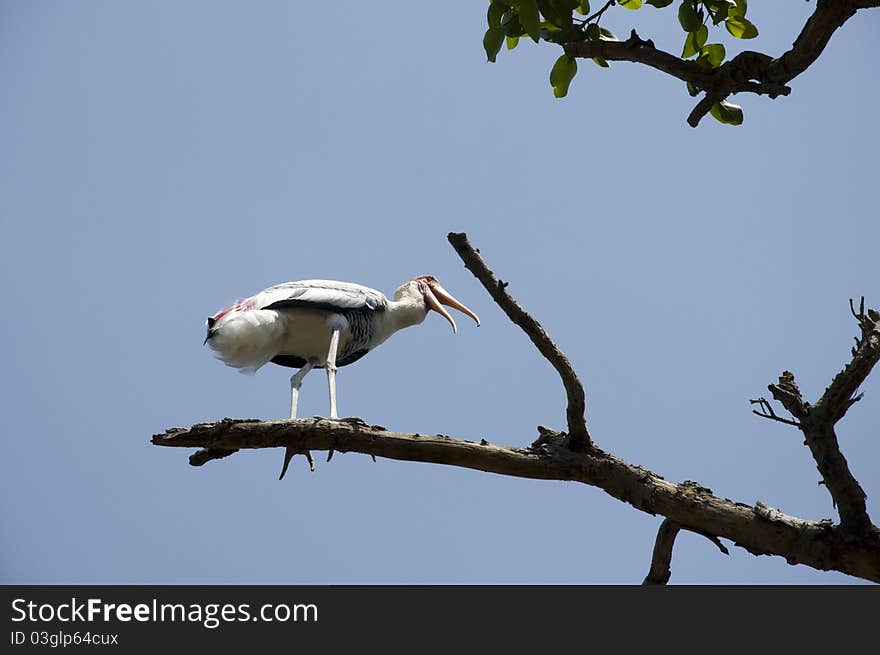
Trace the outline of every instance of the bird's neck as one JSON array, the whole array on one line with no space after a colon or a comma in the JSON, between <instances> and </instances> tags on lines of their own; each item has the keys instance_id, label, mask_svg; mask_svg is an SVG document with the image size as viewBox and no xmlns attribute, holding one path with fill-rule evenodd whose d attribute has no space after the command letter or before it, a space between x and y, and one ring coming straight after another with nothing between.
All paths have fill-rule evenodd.
<instances>
[{"instance_id":1,"label":"bird's neck","mask_svg":"<svg viewBox=\"0 0 880 655\"><path fill-rule=\"evenodd\" d=\"M401 329L422 323L425 319L427 311L424 301L420 298L404 297L399 300L393 301L389 301L385 317L391 332L395 332Z\"/></svg>"}]
</instances>

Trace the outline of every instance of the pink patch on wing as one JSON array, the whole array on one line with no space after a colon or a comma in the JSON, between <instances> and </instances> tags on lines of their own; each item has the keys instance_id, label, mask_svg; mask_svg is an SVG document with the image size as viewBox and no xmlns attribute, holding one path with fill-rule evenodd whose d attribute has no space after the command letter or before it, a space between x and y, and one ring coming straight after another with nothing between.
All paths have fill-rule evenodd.
<instances>
[{"instance_id":1,"label":"pink patch on wing","mask_svg":"<svg viewBox=\"0 0 880 655\"><path fill-rule=\"evenodd\" d=\"M221 310L211 317L216 322L226 315L240 310L244 311L245 310L253 309L255 305L254 300L249 298L243 301L239 301Z\"/></svg>"},{"instance_id":2,"label":"pink patch on wing","mask_svg":"<svg viewBox=\"0 0 880 655\"><path fill-rule=\"evenodd\" d=\"M240 306L237 302L236 304L232 305L221 310L211 317L215 322L220 320L224 316L235 310Z\"/></svg>"}]
</instances>

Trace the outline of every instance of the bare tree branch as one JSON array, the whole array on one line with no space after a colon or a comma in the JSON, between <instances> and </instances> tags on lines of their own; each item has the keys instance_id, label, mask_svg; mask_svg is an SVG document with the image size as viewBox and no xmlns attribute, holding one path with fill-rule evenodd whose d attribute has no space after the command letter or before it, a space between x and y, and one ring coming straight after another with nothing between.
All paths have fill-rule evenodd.
<instances>
[{"instance_id":1,"label":"bare tree branch","mask_svg":"<svg viewBox=\"0 0 880 655\"><path fill-rule=\"evenodd\" d=\"M642 585L664 585L668 582L671 575L671 560L674 543L679 531L685 529L705 537L719 548L724 555L729 555L728 549L713 535L704 533L700 531L686 528L669 519L665 519L658 530L652 555L652 562L648 574L644 580Z\"/></svg>"},{"instance_id":2,"label":"bare tree branch","mask_svg":"<svg viewBox=\"0 0 880 655\"><path fill-rule=\"evenodd\" d=\"M628 41L599 41L587 40L573 41L564 45L565 53L571 57L589 58L598 57L613 61L627 61L649 66L687 82L706 93L688 117L688 123L694 128L716 103L732 94L743 92L768 95L771 99L791 93L788 83L811 66L822 53L834 33L859 10L880 6L879 0L817 0L816 8L790 49L777 58L762 53L744 51L717 68L708 69L656 48L651 40L643 40L633 31Z\"/></svg>"},{"instance_id":3,"label":"bare tree branch","mask_svg":"<svg viewBox=\"0 0 880 655\"><path fill-rule=\"evenodd\" d=\"M860 9L871 7L875 3L867 3L856 0L817 0L815 11L807 20L801 32L790 49L769 64L760 79L772 82L787 83L805 71L821 55L833 34Z\"/></svg>"},{"instance_id":4,"label":"bare tree branch","mask_svg":"<svg viewBox=\"0 0 880 655\"><path fill-rule=\"evenodd\" d=\"M860 313L855 315L862 332L862 338L855 341L857 345L852 354L852 359L835 377L822 396L815 404L814 412L823 412L835 423L842 418L858 397L857 392L860 387L880 358L880 314L873 309L864 310L864 298L862 298Z\"/></svg>"},{"instance_id":5,"label":"bare tree branch","mask_svg":"<svg viewBox=\"0 0 880 655\"><path fill-rule=\"evenodd\" d=\"M661 515L691 530L728 539L752 553L781 555L791 564L801 563L822 570L835 570L880 583L880 531L876 528L857 539L849 537L827 521L805 521L762 506L755 507L714 496L711 491L692 482L675 484L642 467L632 465L595 447L579 454L551 440L536 449L503 447L484 442L467 441L440 435L425 435L390 432L377 426L321 419L266 421L224 419L216 423L199 424L188 428L174 428L152 438L152 443L163 446L233 449L284 447L293 442L299 449L357 452L398 460L444 464L522 478L575 481L601 488L612 496L652 515Z\"/></svg>"},{"instance_id":6,"label":"bare tree branch","mask_svg":"<svg viewBox=\"0 0 880 655\"><path fill-rule=\"evenodd\" d=\"M190 455L189 460L190 465L195 466L201 466L210 461L225 458L239 451L236 449L227 449L205 448L206 449L201 449Z\"/></svg>"},{"instance_id":7,"label":"bare tree branch","mask_svg":"<svg viewBox=\"0 0 880 655\"><path fill-rule=\"evenodd\" d=\"M566 415L569 433L571 437L569 448L578 451L589 448L592 442L585 421L585 395L583 387L566 356L555 344L540 324L521 307L506 291L507 283L497 279L481 258L478 250L473 249L465 233L449 233L448 239L466 266L484 286L491 296L511 320L526 333L542 355L549 361L561 377L568 400Z\"/></svg>"},{"instance_id":8,"label":"bare tree branch","mask_svg":"<svg viewBox=\"0 0 880 655\"><path fill-rule=\"evenodd\" d=\"M805 437L805 443L809 449L841 519L841 530L852 535L869 534L874 528L866 509L866 494L849 469L848 463L840 448L834 426L860 397L856 392L880 358L880 314L872 309L865 310L862 298L859 314L855 312L850 300L851 310L858 321L862 332L862 339L856 339L857 347L853 349L851 361L835 377L820 399L813 406L804 401L791 373L785 370L779 379L779 383L769 385L770 393L793 415L798 419L797 423L778 418L782 422L798 425Z\"/></svg>"},{"instance_id":9,"label":"bare tree branch","mask_svg":"<svg viewBox=\"0 0 880 655\"><path fill-rule=\"evenodd\" d=\"M664 585L669 581L671 574L671 563L674 541L682 526L666 518L658 530L652 555L651 567L642 585Z\"/></svg>"}]
</instances>

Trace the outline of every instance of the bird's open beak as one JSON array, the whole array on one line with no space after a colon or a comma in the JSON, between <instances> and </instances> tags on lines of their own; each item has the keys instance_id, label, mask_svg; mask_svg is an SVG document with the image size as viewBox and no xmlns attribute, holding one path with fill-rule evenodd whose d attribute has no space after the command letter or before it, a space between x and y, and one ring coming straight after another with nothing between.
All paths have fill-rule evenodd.
<instances>
[{"instance_id":1,"label":"bird's open beak","mask_svg":"<svg viewBox=\"0 0 880 655\"><path fill-rule=\"evenodd\" d=\"M479 327L480 321L477 315L447 292L434 278L425 281L424 288L424 294L426 302L429 308L441 314L451 325L454 332L457 332L457 327L455 322L451 315L445 310L444 305L454 308L473 318Z\"/></svg>"}]
</instances>

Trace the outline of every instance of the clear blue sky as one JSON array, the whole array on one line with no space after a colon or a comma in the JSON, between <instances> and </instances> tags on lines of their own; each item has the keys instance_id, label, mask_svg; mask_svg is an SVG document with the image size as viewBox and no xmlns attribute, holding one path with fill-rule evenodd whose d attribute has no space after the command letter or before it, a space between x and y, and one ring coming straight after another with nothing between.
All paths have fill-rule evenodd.
<instances>
[{"instance_id":1,"label":"clear blue sky","mask_svg":"<svg viewBox=\"0 0 880 655\"><path fill-rule=\"evenodd\" d=\"M684 123L693 103L680 82L626 63L604 70L584 61L567 100L554 100L546 77L558 51L525 43L490 66L481 48L485 3L49 2L0 2L0 215L2 221L4 457L0 458L0 583L638 583L646 572L659 520L581 484L514 479L447 467L338 455L311 475L300 457L280 483L281 450L244 452L201 468L187 466L188 451L150 446L152 433L226 416L280 418L287 412L289 370L270 366L250 378L220 364L202 344L205 317L234 300L286 279L327 278L359 282L389 292L416 274L431 273L483 318L479 329L463 320L456 337L438 315L404 332L337 376L341 411L401 431L444 434L517 446L533 441L538 423L564 428L564 394L555 374L464 268L444 238L448 230L465 231L512 293L540 320L580 372L588 393L588 422L599 446L674 480L696 480L720 495L751 504L758 500L805 519L837 516L798 432L754 417L748 403L785 369L794 370L805 394L814 400L847 359L856 329L846 302L861 293L880 306L877 266L877 88L873 49L880 12L864 12L839 31L818 63L794 83L790 98L739 97L747 122L736 129L707 118L696 131ZM673 583L840 583L852 580L733 549L726 558L703 538L683 533L675 548ZM842 447L878 518L880 384L877 373L864 387L865 397L838 426ZM778 54L790 44L812 3L749 7L762 35L746 47ZM678 52L683 38L671 11L609 12L609 27L626 37L633 22L660 47ZM299 404L305 416L327 412L324 375L307 377Z\"/></svg>"}]
</instances>

